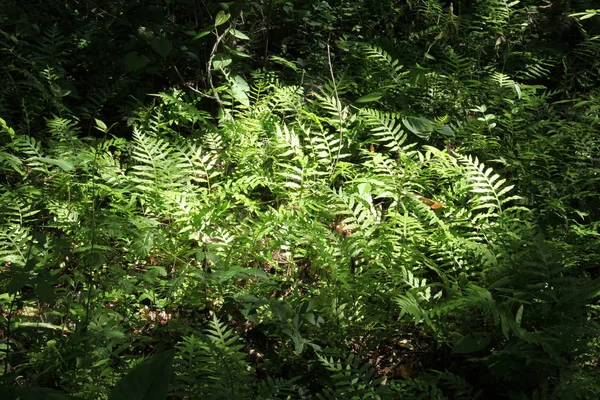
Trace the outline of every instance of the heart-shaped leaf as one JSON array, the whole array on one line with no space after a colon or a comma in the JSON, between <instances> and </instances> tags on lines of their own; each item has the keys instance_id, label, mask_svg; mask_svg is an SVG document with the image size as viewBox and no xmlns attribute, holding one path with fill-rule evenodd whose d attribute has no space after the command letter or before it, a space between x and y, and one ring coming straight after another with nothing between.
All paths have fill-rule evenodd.
<instances>
[{"instance_id":1,"label":"heart-shaped leaf","mask_svg":"<svg viewBox=\"0 0 600 400\"><path fill-rule=\"evenodd\" d=\"M126 71L129 72L137 70L142 68L147 65L149 60L146 56L142 55L135 51L133 51L126 54L123 59L124 66Z\"/></svg>"},{"instance_id":2,"label":"heart-shaped leaf","mask_svg":"<svg viewBox=\"0 0 600 400\"><path fill-rule=\"evenodd\" d=\"M223 24L229 20L232 14L226 13L223 11L219 11L215 19L215 27L217 27Z\"/></svg>"},{"instance_id":3,"label":"heart-shaped leaf","mask_svg":"<svg viewBox=\"0 0 600 400\"><path fill-rule=\"evenodd\" d=\"M218 54L214 57L213 62L213 68L217 70L222 69L223 69L232 63L232 59L231 56L222 54Z\"/></svg>"},{"instance_id":4,"label":"heart-shaped leaf","mask_svg":"<svg viewBox=\"0 0 600 400\"><path fill-rule=\"evenodd\" d=\"M171 51L172 47L171 42L167 38L161 37L152 37L150 41L151 46L154 51L164 58L166 58Z\"/></svg>"}]
</instances>

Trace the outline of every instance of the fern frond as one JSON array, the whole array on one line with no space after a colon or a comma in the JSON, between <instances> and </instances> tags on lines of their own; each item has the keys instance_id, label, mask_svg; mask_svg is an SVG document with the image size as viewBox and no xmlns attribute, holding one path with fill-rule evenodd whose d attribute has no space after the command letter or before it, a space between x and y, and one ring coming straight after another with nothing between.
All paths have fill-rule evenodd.
<instances>
[{"instance_id":1,"label":"fern frond","mask_svg":"<svg viewBox=\"0 0 600 400\"><path fill-rule=\"evenodd\" d=\"M368 363L360 364L360 360L355 356L351 354L341 359L323 356L319 354L318 358L322 365L331 373L332 387L325 388L322 393L317 394L317 398L321 400L328 399L353 398L360 398L364 399L371 398L376 398L377 388L384 379L380 377L376 377L374 368Z\"/></svg>"},{"instance_id":2,"label":"fern frond","mask_svg":"<svg viewBox=\"0 0 600 400\"><path fill-rule=\"evenodd\" d=\"M223 173L216 167L219 161L218 154L214 151L207 151L189 140L178 145L176 150L177 156L176 158L180 160L176 168L186 172L186 176L189 181L199 184L206 184L209 191L211 188L211 181Z\"/></svg>"},{"instance_id":3,"label":"fern frond","mask_svg":"<svg viewBox=\"0 0 600 400\"><path fill-rule=\"evenodd\" d=\"M80 130L78 123L70 119L55 117L47 121L48 129L53 139L59 141L71 141L78 137Z\"/></svg>"},{"instance_id":4,"label":"fern frond","mask_svg":"<svg viewBox=\"0 0 600 400\"><path fill-rule=\"evenodd\" d=\"M214 314L205 335L202 339L191 336L185 337L178 347L175 370L177 378L174 387L179 396L185 398L191 397L213 399L250 399L251 394L249 390L249 377L245 360L246 354L241 351L244 347L238 336L215 316Z\"/></svg>"},{"instance_id":5,"label":"fern frond","mask_svg":"<svg viewBox=\"0 0 600 400\"><path fill-rule=\"evenodd\" d=\"M505 206L508 202L521 199L517 195L510 196L506 196L514 187L514 185L505 185L507 179L501 179L499 175L494 173L493 168L488 168L475 157L469 156L459 156L459 160L465 165L469 174L470 186L470 191L475 195L470 202L473 204L473 210L483 210L483 213L477 214L472 221L497 217L503 212Z\"/></svg>"},{"instance_id":6,"label":"fern frond","mask_svg":"<svg viewBox=\"0 0 600 400\"><path fill-rule=\"evenodd\" d=\"M365 117L365 120L370 127L373 134L382 145L388 148L392 151L397 152L401 151L407 136L402 129L402 124L400 120L396 115L370 109L361 109L360 113Z\"/></svg>"},{"instance_id":7,"label":"fern frond","mask_svg":"<svg viewBox=\"0 0 600 400\"><path fill-rule=\"evenodd\" d=\"M380 47L368 44L363 44L361 47L366 57L378 63L382 64L383 68L390 76L396 85L401 85L407 72L403 71L403 67L398 60L391 56L390 54Z\"/></svg>"},{"instance_id":8,"label":"fern frond","mask_svg":"<svg viewBox=\"0 0 600 400\"><path fill-rule=\"evenodd\" d=\"M0 262L13 264L20 267L24 267L27 263L29 259L28 248L31 244L32 236L28 228L17 225L4 225L0 230Z\"/></svg>"}]
</instances>

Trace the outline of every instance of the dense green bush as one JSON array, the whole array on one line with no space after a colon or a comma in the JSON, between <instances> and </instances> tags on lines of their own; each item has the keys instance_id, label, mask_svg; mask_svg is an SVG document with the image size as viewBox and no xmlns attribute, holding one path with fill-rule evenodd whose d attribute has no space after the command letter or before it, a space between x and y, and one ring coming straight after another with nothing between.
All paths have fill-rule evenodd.
<instances>
[{"instance_id":1,"label":"dense green bush","mask_svg":"<svg viewBox=\"0 0 600 400\"><path fill-rule=\"evenodd\" d=\"M270 399L412 398L417 399L592 399L599 396L598 347L600 136L598 132L597 15L586 2L536 4L531 1L341 1L217 3L197 1L1 2L0 3L1 86L0 91L0 219L2 381L7 398L111 398L163 398L168 386L169 398Z\"/></svg>"}]
</instances>

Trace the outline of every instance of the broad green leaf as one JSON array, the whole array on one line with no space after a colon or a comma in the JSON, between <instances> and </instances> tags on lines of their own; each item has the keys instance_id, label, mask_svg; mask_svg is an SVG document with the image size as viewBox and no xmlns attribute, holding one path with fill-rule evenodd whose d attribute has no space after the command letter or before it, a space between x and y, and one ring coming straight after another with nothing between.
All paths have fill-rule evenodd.
<instances>
[{"instance_id":1,"label":"broad green leaf","mask_svg":"<svg viewBox=\"0 0 600 400\"><path fill-rule=\"evenodd\" d=\"M230 29L230 31L229 32L235 37L242 40L249 40L250 38L242 32L235 29Z\"/></svg>"},{"instance_id":2,"label":"broad green leaf","mask_svg":"<svg viewBox=\"0 0 600 400\"><path fill-rule=\"evenodd\" d=\"M447 137L451 137L454 136L454 132L452 128L450 126L446 125L443 125L436 128L435 131L440 134Z\"/></svg>"},{"instance_id":3,"label":"broad green leaf","mask_svg":"<svg viewBox=\"0 0 600 400\"><path fill-rule=\"evenodd\" d=\"M226 13L223 11L219 11L215 19L215 25L213 26L217 27L223 24L229 20L232 14Z\"/></svg>"},{"instance_id":4,"label":"broad green leaf","mask_svg":"<svg viewBox=\"0 0 600 400\"><path fill-rule=\"evenodd\" d=\"M148 64L149 60L146 56L142 55L135 51L133 51L128 53L123 57L123 61L125 69L125 71L129 72L137 70L142 68Z\"/></svg>"},{"instance_id":5,"label":"broad green leaf","mask_svg":"<svg viewBox=\"0 0 600 400\"><path fill-rule=\"evenodd\" d=\"M231 56L222 54L218 54L214 57L213 62L213 68L217 70L222 69L223 69L228 66L232 63L232 59Z\"/></svg>"},{"instance_id":6,"label":"broad green leaf","mask_svg":"<svg viewBox=\"0 0 600 400\"><path fill-rule=\"evenodd\" d=\"M252 57L248 54L238 50L233 49L229 49L230 52L235 55L241 57L245 58L249 58Z\"/></svg>"},{"instance_id":7,"label":"broad green leaf","mask_svg":"<svg viewBox=\"0 0 600 400\"><path fill-rule=\"evenodd\" d=\"M98 119L95 119L96 125L102 132L106 132L108 128L107 128L106 124L102 121Z\"/></svg>"},{"instance_id":8,"label":"broad green leaf","mask_svg":"<svg viewBox=\"0 0 600 400\"><path fill-rule=\"evenodd\" d=\"M361 97L355 101L357 102L355 103L365 103L377 101L383 97L383 94L379 92L374 92Z\"/></svg>"},{"instance_id":9,"label":"broad green leaf","mask_svg":"<svg viewBox=\"0 0 600 400\"><path fill-rule=\"evenodd\" d=\"M26 273L17 273L11 280L8 285L6 289L8 293L12 295L18 293L24 286L28 284L29 280L29 275Z\"/></svg>"},{"instance_id":10,"label":"broad green leaf","mask_svg":"<svg viewBox=\"0 0 600 400\"><path fill-rule=\"evenodd\" d=\"M32 160L36 160L46 164L54 165L59 167L65 171L67 172L73 170L74 166L70 163L66 161L43 157L33 157Z\"/></svg>"},{"instance_id":11,"label":"broad green leaf","mask_svg":"<svg viewBox=\"0 0 600 400\"><path fill-rule=\"evenodd\" d=\"M522 318L524 309L524 305L522 303L521 305L517 311L515 319L516 324L519 326L521 325Z\"/></svg>"},{"instance_id":12,"label":"broad green leaf","mask_svg":"<svg viewBox=\"0 0 600 400\"><path fill-rule=\"evenodd\" d=\"M35 292L38 298L41 302L50 304L54 303L56 298L54 290L51 284L43 279L36 279L37 283L35 287Z\"/></svg>"},{"instance_id":13,"label":"broad green leaf","mask_svg":"<svg viewBox=\"0 0 600 400\"><path fill-rule=\"evenodd\" d=\"M201 38L211 33L213 28L214 27L209 27L211 28L207 28L196 35L194 37L192 40L196 40Z\"/></svg>"},{"instance_id":14,"label":"broad green leaf","mask_svg":"<svg viewBox=\"0 0 600 400\"><path fill-rule=\"evenodd\" d=\"M239 76L241 75L237 75L234 77L233 86L236 88L241 91L246 92L250 90L250 87L243 77Z\"/></svg>"},{"instance_id":15,"label":"broad green leaf","mask_svg":"<svg viewBox=\"0 0 600 400\"><path fill-rule=\"evenodd\" d=\"M233 96L237 101L245 106L249 106L250 104L249 99L246 93L251 89L248 84L241 76L237 75L234 79L232 83L232 92Z\"/></svg>"},{"instance_id":16,"label":"broad green leaf","mask_svg":"<svg viewBox=\"0 0 600 400\"><path fill-rule=\"evenodd\" d=\"M452 352L454 354L466 354L476 352L484 349L490 344L491 340L488 334L484 332L475 332L465 336L453 347Z\"/></svg>"},{"instance_id":17,"label":"broad green leaf","mask_svg":"<svg viewBox=\"0 0 600 400\"><path fill-rule=\"evenodd\" d=\"M407 129L419 137L424 139L428 139L435 128L434 124L429 120L425 118L419 117L408 117L402 119L403 122Z\"/></svg>"},{"instance_id":18,"label":"broad green leaf","mask_svg":"<svg viewBox=\"0 0 600 400\"><path fill-rule=\"evenodd\" d=\"M153 50L157 53L165 59L171 51L172 47L171 42L167 38L161 37L152 37L150 40L150 44Z\"/></svg>"},{"instance_id":19,"label":"broad green leaf","mask_svg":"<svg viewBox=\"0 0 600 400\"><path fill-rule=\"evenodd\" d=\"M145 362L137 366L125 376L121 379L110 395L109 400L167 400L168 387L172 371L172 365L175 352L173 349L153 357Z\"/></svg>"},{"instance_id":20,"label":"broad green leaf","mask_svg":"<svg viewBox=\"0 0 600 400\"><path fill-rule=\"evenodd\" d=\"M245 279L249 277L258 277L266 279L268 279L268 277L264 271L260 269L254 268L244 268L237 271L239 275L242 279Z\"/></svg>"}]
</instances>

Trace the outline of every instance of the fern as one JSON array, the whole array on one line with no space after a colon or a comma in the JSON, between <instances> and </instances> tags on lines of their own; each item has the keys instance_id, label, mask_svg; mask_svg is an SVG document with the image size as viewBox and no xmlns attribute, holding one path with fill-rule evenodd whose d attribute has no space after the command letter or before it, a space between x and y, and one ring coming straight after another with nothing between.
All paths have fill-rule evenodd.
<instances>
[{"instance_id":1,"label":"fern","mask_svg":"<svg viewBox=\"0 0 600 400\"><path fill-rule=\"evenodd\" d=\"M29 249L31 245L32 236L30 230L25 227L17 225L5 225L0 232L0 262L13 264L19 267L25 267L31 256Z\"/></svg>"},{"instance_id":2,"label":"fern","mask_svg":"<svg viewBox=\"0 0 600 400\"><path fill-rule=\"evenodd\" d=\"M475 195L471 201L473 205L473 210L482 210L482 212L474 216L473 221L477 221L481 219L490 220L501 215L505 211L507 203L520 199L520 197L515 195L511 196L504 196L514 188L514 185L505 185L507 179L501 179L499 175L494 173L493 168L488 168L476 158L470 156L466 157L463 156L458 159L466 165L470 175L471 187L471 192Z\"/></svg>"},{"instance_id":3,"label":"fern","mask_svg":"<svg viewBox=\"0 0 600 400\"><path fill-rule=\"evenodd\" d=\"M318 399L356 398L361 399L376 398L377 387L383 380L383 378L377 378L373 367L367 363L360 365L360 361L353 355L351 354L343 359L336 359L329 357L318 355L319 360L324 367L330 372L331 376L332 387L325 388L322 393L317 394Z\"/></svg>"},{"instance_id":4,"label":"fern","mask_svg":"<svg viewBox=\"0 0 600 400\"><path fill-rule=\"evenodd\" d=\"M175 152L165 140L151 137L136 129L134 133L134 145L132 149L132 157L137 163L132 166L132 181L135 185L135 189L143 205L158 215L163 214L165 204L176 190L181 187L184 176L183 163L178 162L176 158L171 155Z\"/></svg>"},{"instance_id":5,"label":"fern","mask_svg":"<svg viewBox=\"0 0 600 400\"><path fill-rule=\"evenodd\" d=\"M213 188L211 184L222 172L217 167L219 160L218 154L214 151L207 151L200 146L188 142L177 146L180 150L177 151L178 159L185 162L177 164L177 168L187 171L187 175L190 183L205 185L209 191Z\"/></svg>"},{"instance_id":6,"label":"fern","mask_svg":"<svg viewBox=\"0 0 600 400\"><path fill-rule=\"evenodd\" d=\"M400 152L407 138L407 136L402 129L402 124L398 120L398 116L378 111L376 110L364 109L360 111L365 117L366 124L371 127L371 131L377 140L384 146L395 152Z\"/></svg>"},{"instance_id":7,"label":"fern","mask_svg":"<svg viewBox=\"0 0 600 400\"><path fill-rule=\"evenodd\" d=\"M388 73L394 84L398 86L402 85L405 79L406 72L403 70L404 68L397 59L395 59L387 52L380 47L365 44L361 47L367 59L374 60L375 63L380 63L385 71Z\"/></svg>"},{"instance_id":8,"label":"fern","mask_svg":"<svg viewBox=\"0 0 600 400\"><path fill-rule=\"evenodd\" d=\"M212 399L229 399L233 398L244 399L250 399L249 378L245 360L246 356L241 350L245 347L239 341L239 337L229 329L213 315L205 334L202 338L191 336L185 337L179 345L175 363L175 370L176 378L174 386L177 388L174 395L185 398L190 396Z\"/></svg>"}]
</instances>

